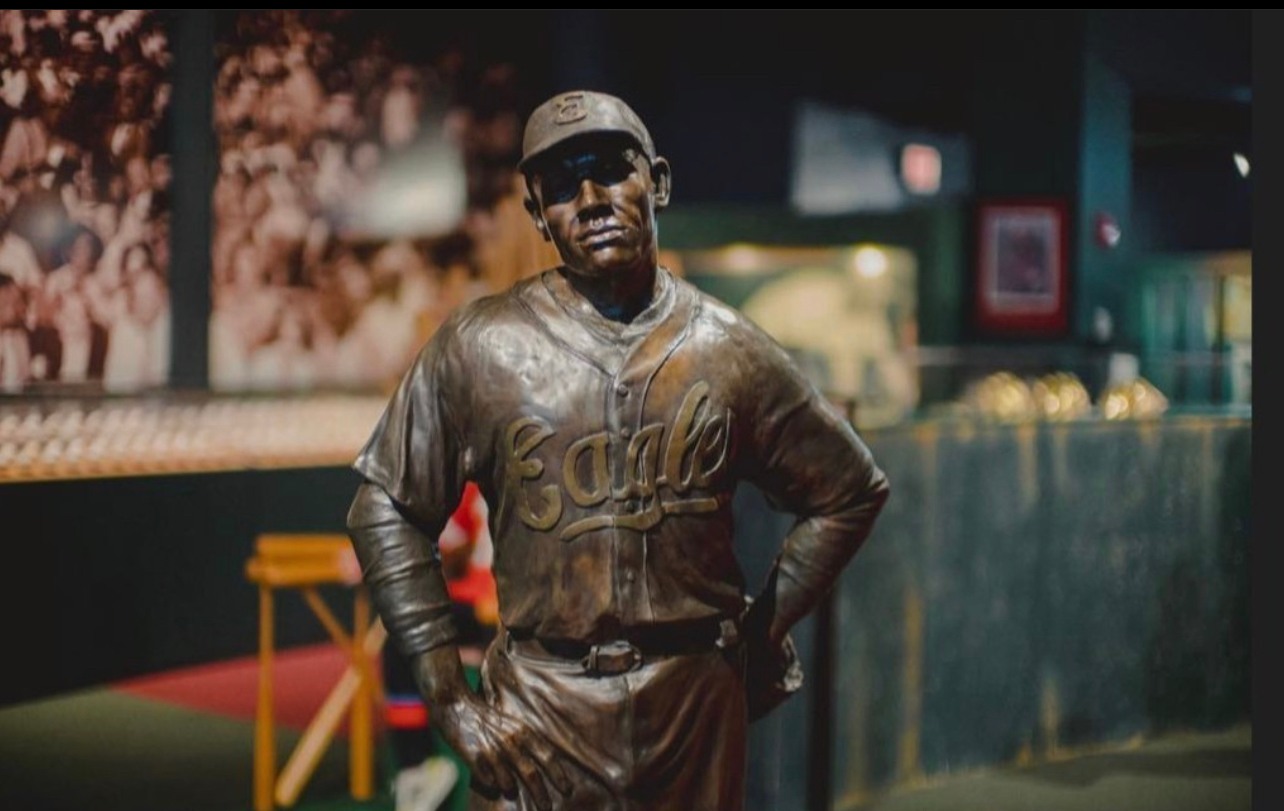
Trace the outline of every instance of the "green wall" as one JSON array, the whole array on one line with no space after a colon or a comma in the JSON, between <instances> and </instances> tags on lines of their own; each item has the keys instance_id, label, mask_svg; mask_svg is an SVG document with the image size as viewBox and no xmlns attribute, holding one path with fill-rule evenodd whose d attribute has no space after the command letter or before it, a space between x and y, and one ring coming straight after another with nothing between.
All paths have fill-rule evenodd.
<instances>
[{"instance_id":1,"label":"green wall","mask_svg":"<svg viewBox=\"0 0 1284 811\"><path fill-rule=\"evenodd\" d=\"M1131 226L1132 194L1132 95L1126 84L1100 60L1090 55L1084 67L1085 101L1081 128L1078 200L1071 255L1075 257L1072 294L1072 332L1086 341L1094 341L1094 315L1100 307L1109 313L1116 332L1126 327L1128 289L1136 284L1134 262L1136 238ZM1097 240L1097 217L1102 214L1110 216L1120 229L1120 241L1111 248ZM1116 340L1123 336L1111 335Z\"/></svg>"},{"instance_id":2,"label":"green wall","mask_svg":"<svg viewBox=\"0 0 1284 811\"><path fill-rule=\"evenodd\" d=\"M1251 420L1182 416L1158 422L987 426L970 423L925 423L873 432L866 437L892 483L892 496L872 536L839 583L835 623L834 808L848 808L873 792L946 772L1044 759L1088 746L1169 730L1217 728L1248 718L1249 711L1249 576Z\"/></svg>"},{"instance_id":3,"label":"green wall","mask_svg":"<svg viewBox=\"0 0 1284 811\"><path fill-rule=\"evenodd\" d=\"M1 705L177 667L256 653L258 594L243 572L257 535L264 532L343 532L346 512L359 481L356 474L344 468L319 468L0 484L0 515L5 516L5 539L11 555L21 545L35 565L30 570L11 563L9 585L0 591L15 650L22 651L21 667L11 668L0 695ZM326 640L326 634L297 594L286 593L277 598L279 647ZM324 594L339 615L350 617L351 596L336 587Z\"/></svg>"}]
</instances>

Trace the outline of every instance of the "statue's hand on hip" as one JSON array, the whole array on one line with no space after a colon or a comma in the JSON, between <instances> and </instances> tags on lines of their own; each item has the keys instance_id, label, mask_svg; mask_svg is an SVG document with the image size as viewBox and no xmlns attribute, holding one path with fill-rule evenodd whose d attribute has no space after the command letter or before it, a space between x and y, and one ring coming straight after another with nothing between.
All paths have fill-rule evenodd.
<instances>
[{"instance_id":1,"label":"statue's hand on hip","mask_svg":"<svg viewBox=\"0 0 1284 811\"><path fill-rule=\"evenodd\" d=\"M432 705L433 719L443 736L471 769L476 787L484 794L513 798L523 793L542 811L554 808L550 790L566 796L571 790L572 784L554 749L543 736L527 727L514 718L489 705L471 690L465 690L452 700Z\"/></svg>"}]
</instances>

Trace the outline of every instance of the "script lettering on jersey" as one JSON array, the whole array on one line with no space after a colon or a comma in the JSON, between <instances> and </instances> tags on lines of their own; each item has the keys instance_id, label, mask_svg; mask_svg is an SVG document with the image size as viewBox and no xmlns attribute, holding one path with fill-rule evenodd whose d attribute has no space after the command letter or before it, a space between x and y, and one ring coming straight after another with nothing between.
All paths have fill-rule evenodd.
<instances>
[{"instance_id":1,"label":"script lettering on jersey","mask_svg":"<svg viewBox=\"0 0 1284 811\"><path fill-rule=\"evenodd\" d=\"M559 537L569 541L587 532L614 527L646 532L668 515L712 512L718 509L717 498L700 495L729 464L733 414L729 409L715 412L710 403L708 382L698 381L685 395L669 427L659 422L646 425L630 436L621 461L617 452L618 476L612 477L612 438L605 429L582 437L568 444L559 465L550 460L548 466L535 452L557 432L545 419L529 415L510 422L504 436L507 459L505 489L519 519L532 530L549 531L559 523L567 500L583 510L599 508L599 512L566 524ZM540 484L547 474L559 482Z\"/></svg>"}]
</instances>

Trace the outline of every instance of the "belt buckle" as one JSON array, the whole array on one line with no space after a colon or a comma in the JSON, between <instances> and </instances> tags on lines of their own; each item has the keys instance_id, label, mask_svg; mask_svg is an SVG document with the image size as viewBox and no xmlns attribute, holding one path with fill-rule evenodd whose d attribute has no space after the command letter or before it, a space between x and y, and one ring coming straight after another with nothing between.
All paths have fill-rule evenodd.
<instances>
[{"instance_id":1,"label":"belt buckle","mask_svg":"<svg viewBox=\"0 0 1284 811\"><path fill-rule=\"evenodd\" d=\"M600 675L617 675L638 669L642 663L642 654L639 648L629 642L621 640L591 646L588 654L582 662L587 672Z\"/></svg>"}]
</instances>

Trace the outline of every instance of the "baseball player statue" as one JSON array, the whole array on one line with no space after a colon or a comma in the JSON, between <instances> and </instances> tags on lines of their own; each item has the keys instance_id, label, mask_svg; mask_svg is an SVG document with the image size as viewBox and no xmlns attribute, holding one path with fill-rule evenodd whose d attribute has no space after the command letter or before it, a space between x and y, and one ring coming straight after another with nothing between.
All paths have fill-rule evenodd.
<instances>
[{"instance_id":1,"label":"baseball player statue","mask_svg":"<svg viewBox=\"0 0 1284 811\"><path fill-rule=\"evenodd\" d=\"M885 477L852 427L792 364L786 352L753 323L659 266L656 215L671 199L671 172L641 120L623 101L605 93L579 91L560 94L536 108L526 124L521 162L535 228L559 250L563 264L457 310L430 339L406 374L354 466L364 477L348 516L349 530L378 610L395 643L409 656L436 727L471 768L474 808L738 810L743 807L747 725L799 687L801 675L787 631L817 605L867 536L889 493ZM468 482L475 482L489 505L501 628L485 656L479 693L469 687L460 662L435 540ZM766 581L751 601L733 547L732 495L741 481L753 483L778 507L797 516Z\"/></svg>"}]
</instances>

